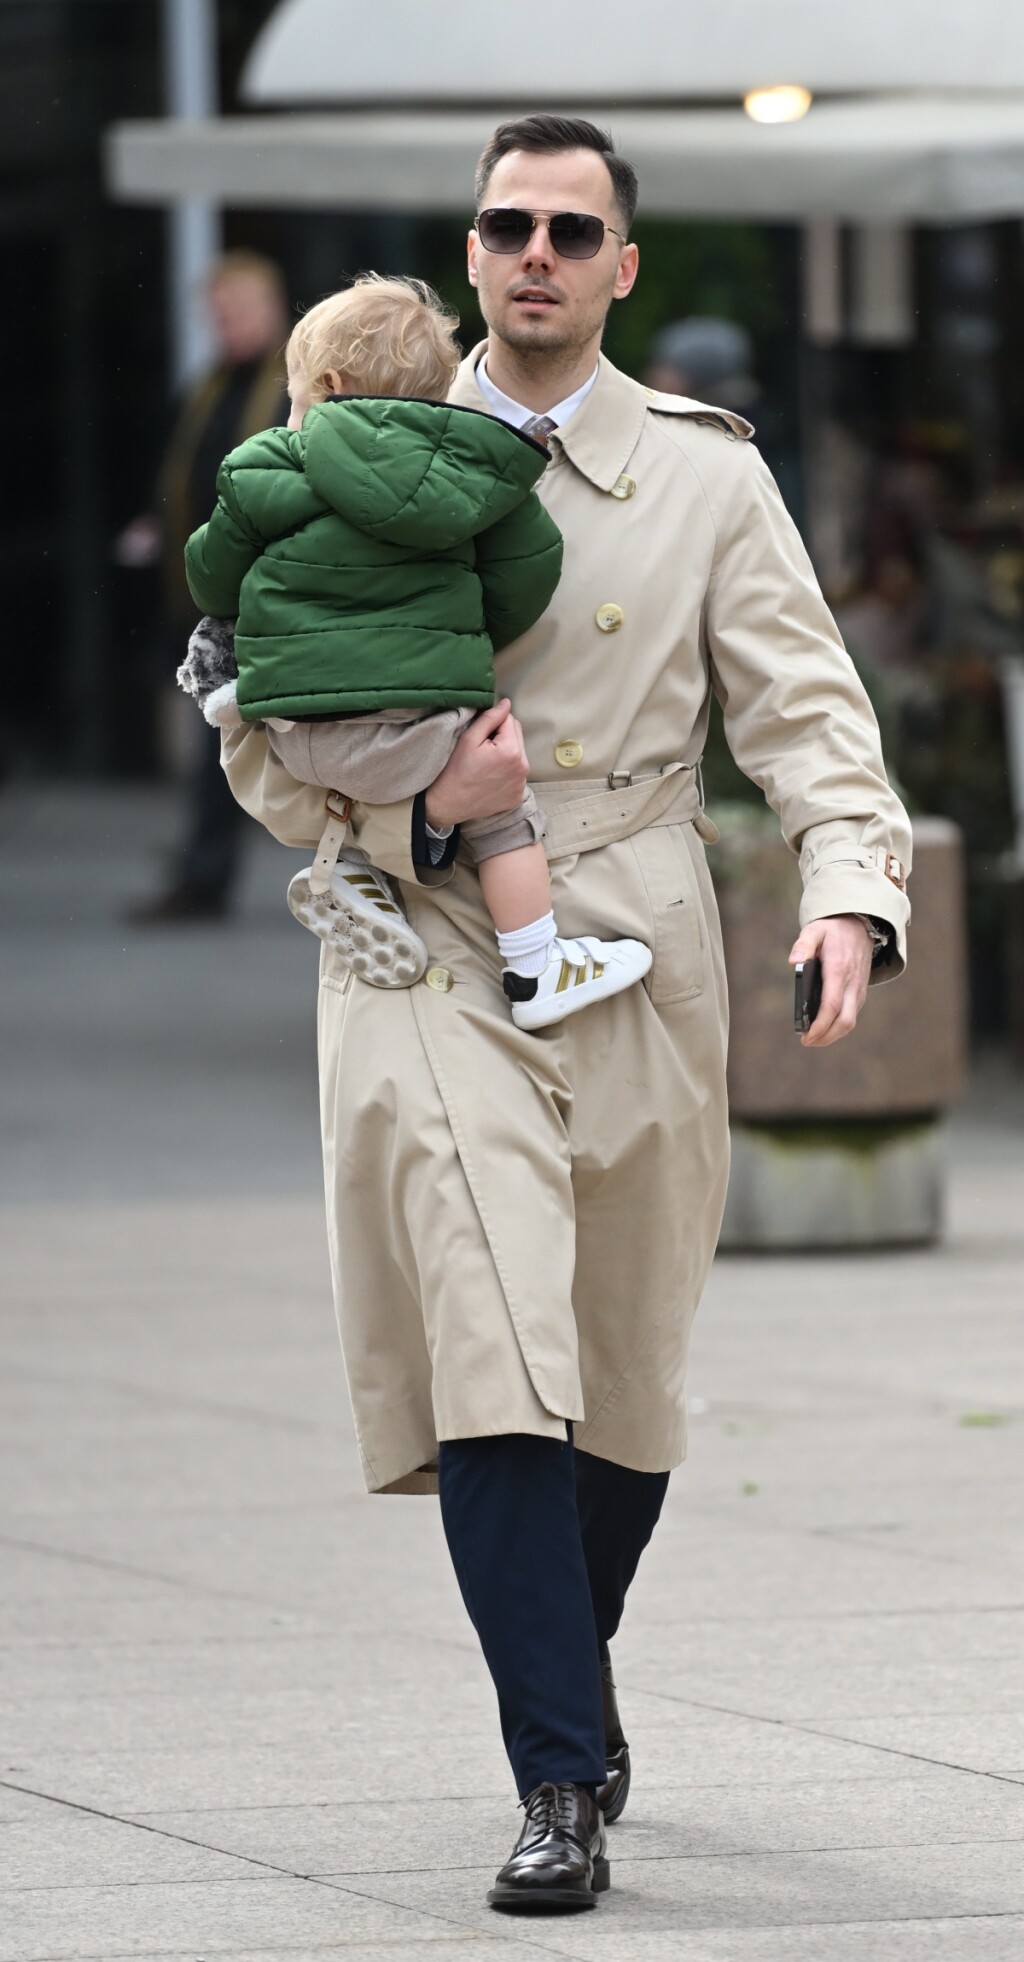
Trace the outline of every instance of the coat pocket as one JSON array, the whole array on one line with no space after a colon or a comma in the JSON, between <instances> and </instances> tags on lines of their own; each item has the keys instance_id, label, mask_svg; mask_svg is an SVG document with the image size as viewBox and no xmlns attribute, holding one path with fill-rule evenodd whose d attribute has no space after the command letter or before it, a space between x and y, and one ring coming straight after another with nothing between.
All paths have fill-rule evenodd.
<instances>
[{"instance_id":1,"label":"coat pocket","mask_svg":"<svg viewBox=\"0 0 1024 1962\"><path fill-rule=\"evenodd\" d=\"M653 964L644 984L654 1004L661 1005L698 996L703 990L703 943L700 919L700 901L694 868L682 825L652 827L634 834L631 841L651 911Z\"/></svg>"}]
</instances>

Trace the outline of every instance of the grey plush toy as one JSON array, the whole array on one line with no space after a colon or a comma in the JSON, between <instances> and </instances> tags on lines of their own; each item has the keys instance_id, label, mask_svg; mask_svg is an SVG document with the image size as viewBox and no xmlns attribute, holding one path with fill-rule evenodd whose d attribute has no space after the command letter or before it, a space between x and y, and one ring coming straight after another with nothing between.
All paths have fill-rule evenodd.
<instances>
[{"instance_id":1,"label":"grey plush toy","mask_svg":"<svg viewBox=\"0 0 1024 1962\"><path fill-rule=\"evenodd\" d=\"M196 700L205 718L212 726L239 727L242 721L237 705L237 664L234 651L235 620L203 616L193 631L189 640L187 657L177 670L177 680L182 689Z\"/></svg>"}]
</instances>

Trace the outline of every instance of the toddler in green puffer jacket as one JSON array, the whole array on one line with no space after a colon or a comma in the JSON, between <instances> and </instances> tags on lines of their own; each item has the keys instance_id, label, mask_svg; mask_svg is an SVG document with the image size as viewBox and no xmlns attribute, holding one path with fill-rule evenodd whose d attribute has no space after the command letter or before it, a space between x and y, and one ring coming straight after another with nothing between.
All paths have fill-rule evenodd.
<instances>
[{"instance_id":1,"label":"toddler in green puffer jacket","mask_svg":"<svg viewBox=\"0 0 1024 1962\"><path fill-rule=\"evenodd\" d=\"M463 732L481 711L496 725L493 654L529 629L546 609L560 575L562 537L533 490L548 461L545 447L496 418L444 402L459 360L454 338L457 321L422 282L366 275L304 314L287 343L290 423L250 438L226 458L218 477L218 507L186 546L186 571L193 598L205 614L178 677L213 723L263 722L276 757L293 776L349 799L381 804L419 796L440 776ZM512 1017L521 1028L541 1028L631 985L650 969L651 952L636 940L560 939L552 911L542 815L529 789L518 808L460 826L494 923ZM287 890L291 911L372 986L405 987L420 979L429 958L383 875L355 850L337 850L343 822ZM428 850L440 863L446 845L427 833Z\"/></svg>"}]
</instances>

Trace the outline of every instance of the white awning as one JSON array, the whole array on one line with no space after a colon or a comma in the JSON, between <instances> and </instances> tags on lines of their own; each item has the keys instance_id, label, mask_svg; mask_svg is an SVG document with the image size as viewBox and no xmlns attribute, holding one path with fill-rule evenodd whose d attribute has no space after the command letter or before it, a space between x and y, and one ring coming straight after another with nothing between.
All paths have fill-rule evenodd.
<instances>
[{"instance_id":1,"label":"white awning","mask_svg":"<svg viewBox=\"0 0 1024 1962\"><path fill-rule=\"evenodd\" d=\"M889 96L817 103L799 123L768 127L752 123L740 109L590 111L639 169L642 214L700 218L723 217L798 222L821 216L847 221L949 222L1024 215L1024 98L1024 94ZM286 206L471 215L473 166L498 117L492 112L359 112L234 117L199 123L155 121L117 124L107 135L107 176L112 195L130 202L166 204L189 198L208 198L228 206Z\"/></svg>"},{"instance_id":2,"label":"white awning","mask_svg":"<svg viewBox=\"0 0 1024 1962\"><path fill-rule=\"evenodd\" d=\"M253 104L328 105L505 102L525 99L534 107L593 101L740 100L750 88L775 83L800 83L817 94L916 90L1024 88L1024 12L1011 0L819 0L645 0L518 0L513 8L481 7L478 0L445 0L441 7L405 0L282 0L255 40L242 80L242 99Z\"/></svg>"}]
</instances>

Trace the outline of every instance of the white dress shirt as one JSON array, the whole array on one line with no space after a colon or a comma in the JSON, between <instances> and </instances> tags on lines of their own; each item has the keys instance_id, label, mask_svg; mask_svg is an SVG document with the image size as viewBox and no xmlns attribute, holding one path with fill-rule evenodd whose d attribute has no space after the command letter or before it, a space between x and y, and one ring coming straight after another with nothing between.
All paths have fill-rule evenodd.
<instances>
[{"instance_id":1,"label":"white dress shirt","mask_svg":"<svg viewBox=\"0 0 1024 1962\"><path fill-rule=\"evenodd\" d=\"M484 356L476 368L475 378L482 395L495 415L517 428L521 428L539 413L515 401L498 388L489 377ZM544 412L556 428L566 424L589 393L598 378L598 365L584 384L571 395Z\"/></svg>"}]
</instances>

